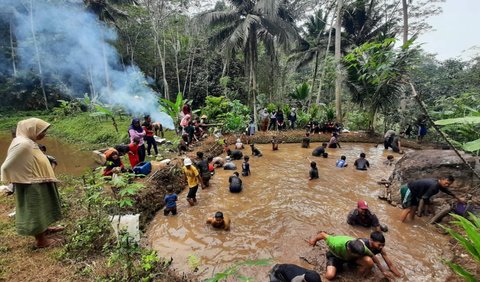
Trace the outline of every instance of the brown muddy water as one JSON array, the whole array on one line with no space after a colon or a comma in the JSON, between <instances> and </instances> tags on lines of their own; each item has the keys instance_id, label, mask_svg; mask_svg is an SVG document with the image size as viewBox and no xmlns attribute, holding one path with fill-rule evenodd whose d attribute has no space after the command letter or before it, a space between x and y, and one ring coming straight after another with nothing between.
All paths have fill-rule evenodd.
<instances>
[{"instance_id":1,"label":"brown muddy water","mask_svg":"<svg viewBox=\"0 0 480 282\"><path fill-rule=\"evenodd\" d=\"M280 144L280 151L271 151L270 145L258 145L264 156L250 159L252 176L242 177L244 188L240 194L233 194L228 191L228 178L233 171L217 170L211 181L211 187L197 193L198 205L190 208L185 200L187 189L179 195L178 215L165 217L160 211L148 228L146 241L163 257L173 258L172 266L180 272L191 273L193 265L189 263L189 257L193 256L199 259L198 270L194 275L199 280L212 277L214 273L221 272L236 262L259 259L272 258L272 263L293 263L308 268L314 267L299 258L315 251L304 241L321 230L334 234L368 238L371 229L349 226L346 222L347 213L356 206L357 200L366 200L370 208L389 229L386 235L386 251L395 264L405 275L396 281L445 281L451 272L440 261L445 255L448 238L439 234L421 218L412 223L402 224L398 220L401 210L377 199L382 187L375 182L389 176L394 167L382 164L389 152L369 144L342 143L342 149L329 149L329 159L311 157L312 148L321 145L313 143L311 149L302 149L299 144ZM231 231L213 230L204 223L210 217L217 211L221 211L232 219ZM268 281L267 274L270 267L250 267L241 269L241 273L260 281ZM358 171L353 168L353 162L361 152L365 152L372 167L367 171ZM308 181L309 162L307 158L316 160L321 179ZM335 167L335 161L345 154L350 167L342 169ZM353 281L362 280L343 272L340 280ZM378 281L381 276L376 269L376 275L367 280ZM237 168L241 169L241 161L235 161ZM250 150L245 149L244 153L250 154ZM322 277L325 269L321 269Z\"/></svg>"},{"instance_id":2,"label":"brown muddy water","mask_svg":"<svg viewBox=\"0 0 480 282\"><path fill-rule=\"evenodd\" d=\"M43 140L39 143L45 145L47 149L47 154L54 156L58 162L58 166L54 169L57 175L62 174L66 174L76 176L80 176L89 167L94 167L95 165L90 152L83 151L76 147L75 145L64 143L57 139L47 135ZM8 148L12 140L11 135L12 134L0 133L0 165L5 160Z\"/></svg>"}]
</instances>

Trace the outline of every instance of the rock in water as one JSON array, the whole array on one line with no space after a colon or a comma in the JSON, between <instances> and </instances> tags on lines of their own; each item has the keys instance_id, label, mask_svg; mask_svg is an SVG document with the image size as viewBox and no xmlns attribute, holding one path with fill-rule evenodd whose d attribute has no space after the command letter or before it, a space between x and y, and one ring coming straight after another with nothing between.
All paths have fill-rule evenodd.
<instances>
[{"instance_id":1,"label":"rock in water","mask_svg":"<svg viewBox=\"0 0 480 282\"><path fill-rule=\"evenodd\" d=\"M418 150L420 151L408 152L395 164L395 168L389 179L391 183L390 187L392 195L392 200L396 202L401 202L399 190L400 186L414 180L425 178L437 178L444 176L452 175L455 179L455 181L451 188L454 192L463 194L466 193L472 193L475 186L479 184L479 180L475 178L473 172L469 170L467 166L456 154L453 150ZM463 153L462 155L471 166L475 168L477 161L475 157ZM442 193L438 193L440 197L451 197ZM477 165L476 170L479 170L479 165Z\"/></svg>"}]
</instances>

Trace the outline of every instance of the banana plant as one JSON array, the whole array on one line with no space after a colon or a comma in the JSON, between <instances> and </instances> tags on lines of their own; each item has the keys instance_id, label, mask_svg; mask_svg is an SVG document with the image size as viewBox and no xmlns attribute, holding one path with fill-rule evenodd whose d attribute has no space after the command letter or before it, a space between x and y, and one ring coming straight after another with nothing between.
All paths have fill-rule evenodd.
<instances>
[{"instance_id":1,"label":"banana plant","mask_svg":"<svg viewBox=\"0 0 480 282\"><path fill-rule=\"evenodd\" d=\"M470 108L471 112L469 116L454 118L444 119L435 121L435 124L440 126L451 125L473 125L477 126L480 125L480 112ZM462 144L462 148L466 151L472 152L479 151L480 149L480 138L475 140Z\"/></svg>"},{"instance_id":2,"label":"banana plant","mask_svg":"<svg viewBox=\"0 0 480 282\"><path fill-rule=\"evenodd\" d=\"M178 92L175 103L169 100L164 98L160 98L159 103L162 111L163 111L169 115L172 119L174 123L176 130L179 126L179 119L178 119L181 108L187 101L183 99L183 95L182 92Z\"/></svg>"}]
</instances>

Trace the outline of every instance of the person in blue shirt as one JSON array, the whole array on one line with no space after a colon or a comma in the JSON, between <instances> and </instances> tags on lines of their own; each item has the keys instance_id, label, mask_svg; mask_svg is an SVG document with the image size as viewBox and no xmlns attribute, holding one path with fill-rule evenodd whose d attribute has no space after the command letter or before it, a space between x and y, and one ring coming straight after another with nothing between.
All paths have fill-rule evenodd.
<instances>
[{"instance_id":1,"label":"person in blue shirt","mask_svg":"<svg viewBox=\"0 0 480 282\"><path fill-rule=\"evenodd\" d=\"M340 160L337 160L336 165L336 167L343 168L343 167L347 167L348 164L346 162L346 156L342 155Z\"/></svg>"},{"instance_id":2,"label":"person in blue shirt","mask_svg":"<svg viewBox=\"0 0 480 282\"><path fill-rule=\"evenodd\" d=\"M244 162L242 164L242 176L247 176L251 174L249 160L249 156L244 156Z\"/></svg>"},{"instance_id":3,"label":"person in blue shirt","mask_svg":"<svg viewBox=\"0 0 480 282\"><path fill-rule=\"evenodd\" d=\"M176 215L177 214L177 210L176 203L178 197L174 192L172 187L171 189L171 187L167 189L168 194L167 195L166 194L164 199L165 203L164 215L167 216L168 216L171 211L172 215Z\"/></svg>"}]
</instances>

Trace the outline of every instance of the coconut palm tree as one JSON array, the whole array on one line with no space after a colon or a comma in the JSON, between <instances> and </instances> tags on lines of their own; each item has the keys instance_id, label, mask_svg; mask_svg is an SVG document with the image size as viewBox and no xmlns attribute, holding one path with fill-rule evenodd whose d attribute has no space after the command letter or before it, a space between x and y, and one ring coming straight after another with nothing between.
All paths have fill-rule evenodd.
<instances>
[{"instance_id":1,"label":"coconut palm tree","mask_svg":"<svg viewBox=\"0 0 480 282\"><path fill-rule=\"evenodd\" d=\"M221 48L224 58L227 62L235 52L242 52L244 58L245 70L249 83L249 92L254 111L255 125L256 123L256 94L257 90L256 73L258 58L258 50L259 42L263 43L266 49L267 54L275 57L277 47L281 46L286 50L290 49L295 41L299 39L298 32L294 24L291 16L283 1L275 0L228 0L232 7L223 11L209 11L201 14L198 19L214 29L214 33L210 38L210 43L214 46Z\"/></svg>"},{"instance_id":2,"label":"coconut palm tree","mask_svg":"<svg viewBox=\"0 0 480 282\"><path fill-rule=\"evenodd\" d=\"M396 19L392 18L387 18L383 12L386 9L390 9L392 5L385 8L379 8L379 0L357 0L346 6L344 11L342 14L342 26L344 30L342 46L344 50L347 48L355 48L363 44L377 39L381 40L395 37L395 33Z\"/></svg>"}]
</instances>

